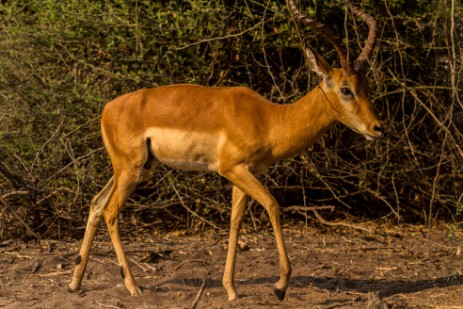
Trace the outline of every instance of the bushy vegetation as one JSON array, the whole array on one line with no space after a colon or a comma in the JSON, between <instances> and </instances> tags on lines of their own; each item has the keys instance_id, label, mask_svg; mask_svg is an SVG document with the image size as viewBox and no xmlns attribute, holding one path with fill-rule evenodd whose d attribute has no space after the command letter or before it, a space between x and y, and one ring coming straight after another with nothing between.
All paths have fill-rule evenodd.
<instances>
[{"instance_id":1,"label":"bushy vegetation","mask_svg":"<svg viewBox=\"0 0 463 309\"><path fill-rule=\"evenodd\" d=\"M246 85L274 102L284 104L298 99L319 82L319 78L306 67L300 48L300 41L284 0L257 1L251 0L128 1L112 0L24 1L4 1L0 10L0 238L28 236L56 238L78 236L85 223L89 201L112 175L111 167L100 138L99 123L102 106L116 96L141 88L177 83L196 83L213 86ZM379 21L378 43L372 58L372 68L368 73L374 105L387 128L386 137L372 144L348 129L338 126L307 151L274 167L263 180L284 206L297 205L336 205L335 217L350 215L374 218L388 217L395 222L416 222L430 224L441 218L456 223L463 204L463 109L461 73L463 68L463 7L453 1L360 0L355 2ZM141 185L126 207L123 216L126 222L148 229L182 226L193 229L208 226L219 227L228 222L230 185L217 175L175 172L163 167L153 174L153 179ZM345 12L342 1L314 1L299 1L305 11L344 35ZM314 31L298 25L308 43L338 67L338 60L332 46L323 41ZM356 54L366 35L366 26L350 17L347 21L351 52ZM253 204L249 221L250 226L261 218L261 208ZM287 212L295 221L304 217Z\"/></svg>"}]
</instances>

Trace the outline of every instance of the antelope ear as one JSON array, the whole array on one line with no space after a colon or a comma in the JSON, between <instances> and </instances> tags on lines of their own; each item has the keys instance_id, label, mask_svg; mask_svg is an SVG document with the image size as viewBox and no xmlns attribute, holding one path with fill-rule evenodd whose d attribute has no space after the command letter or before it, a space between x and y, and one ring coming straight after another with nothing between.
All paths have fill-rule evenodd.
<instances>
[{"instance_id":1,"label":"antelope ear","mask_svg":"<svg viewBox=\"0 0 463 309\"><path fill-rule=\"evenodd\" d=\"M324 80L328 80L332 77L332 73L333 69L332 68L325 59L309 47L308 46L304 48L304 50L309 67L316 73L321 76Z\"/></svg>"}]
</instances>

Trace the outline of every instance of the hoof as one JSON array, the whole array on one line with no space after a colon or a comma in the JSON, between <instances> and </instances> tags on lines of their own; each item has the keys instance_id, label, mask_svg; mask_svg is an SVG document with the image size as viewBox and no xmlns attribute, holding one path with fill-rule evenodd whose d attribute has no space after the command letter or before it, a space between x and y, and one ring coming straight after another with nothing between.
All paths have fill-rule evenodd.
<instances>
[{"instance_id":1,"label":"hoof","mask_svg":"<svg viewBox=\"0 0 463 309\"><path fill-rule=\"evenodd\" d=\"M240 297L236 294L232 295L228 297L228 301L231 302L236 300Z\"/></svg>"},{"instance_id":2,"label":"hoof","mask_svg":"<svg viewBox=\"0 0 463 309\"><path fill-rule=\"evenodd\" d=\"M285 296L285 292L287 291L279 289L275 287L274 288L274 293L278 300L282 301L283 300Z\"/></svg>"},{"instance_id":3,"label":"hoof","mask_svg":"<svg viewBox=\"0 0 463 309\"><path fill-rule=\"evenodd\" d=\"M70 286L68 286L68 290L67 288L68 293L79 293L80 288L74 288Z\"/></svg>"},{"instance_id":4,"label":"hoof","mask_svg":"<svg viewBox=\"0 0 463 309\"><path fill-rule=\"evenodd\" d=\"M142 293L142 291L137 285L136 289L129 290L129 291L131 295L131 296L135 296L143 294Z\"/></svg>"},{"instance_id":5,"label":"hoof","mask_svg":"<svg viewBox=\"0 0 463 309\"><path fill-rule=\"evenodd\" d=\"M239 295L233 284L228 284L224 283L223 285L227 293L228 297L228 301L234 301L239 298Z\"/></svg>"}]
</instances>

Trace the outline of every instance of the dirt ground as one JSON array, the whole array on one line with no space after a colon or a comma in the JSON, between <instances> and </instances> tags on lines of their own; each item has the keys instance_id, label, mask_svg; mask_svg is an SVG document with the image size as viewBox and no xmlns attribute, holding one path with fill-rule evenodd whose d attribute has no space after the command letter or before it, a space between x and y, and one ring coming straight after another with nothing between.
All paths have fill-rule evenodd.
<instances>
[{"instance_id":1,"label":"dirt ground","mask_svg":"<svg viewBox=\"0 0 463 309\"><path fill-rule=\"evenodd\" d=\"M389 308L463 308L463 235L457 233L449 240L448 227L434 228L429 234L427 228L420 226L389 227L385 225L375 226L369 225L370 233L349 228L285 228L286 243L293 269L293 275L285 299L280 303L272 293L273 285L278 279L278 259L271 230L260 233L250 232L242 234L237 261L236 284L241 297L237 301L229 302L221 283L226 254L227 236L225 232L207 232L197 236L187 236L178 231L164 235L139 235L125 238L125 246L135 278L143 291L143 295L132 297L124 287L110 242L101 230L91 253L81 293L68 293L67 289L80 243L76 242L43 241L39 243L26 243L11 241L0 243L0 308L190 308L199 294L198 308L365 308L380 297Z\"/></svg>"}]
</instances>

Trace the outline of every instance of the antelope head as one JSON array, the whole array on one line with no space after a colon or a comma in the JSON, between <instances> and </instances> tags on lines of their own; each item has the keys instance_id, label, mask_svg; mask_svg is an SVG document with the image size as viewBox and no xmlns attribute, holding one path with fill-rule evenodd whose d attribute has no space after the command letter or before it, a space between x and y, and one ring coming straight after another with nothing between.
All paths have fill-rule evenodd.
<instances>
[{"instance_id":1,"label":"antelope head","mask_svg":"<svg viewBox=\"0 0 463 309\"><path fill-rule=\"evenodd\" d=\"M302 47L309 67L323 78L322 83L318 87L323 93L325 99L331 106L334 111L335 119L357 132L363 135L366 139L371 140L382 136L382 128L381 124L373 110L369 97L369 89L367 80L365 76L368 60L376 40L377 24L373 17L353 6L348 4L349 9L358 17L368 25L369 31L367 41L360 54L353 62L349 61L348 55L336 38L323 24L314 19L302 14L293 0L288 0L289 7L294 19L306 25L319 31L320 34L334 46L339 56L341 64L341 68L332 68L324 58L303 42Z\"/></svg>"}]
</instances>

